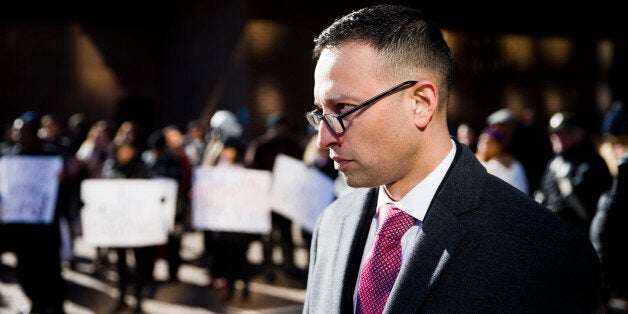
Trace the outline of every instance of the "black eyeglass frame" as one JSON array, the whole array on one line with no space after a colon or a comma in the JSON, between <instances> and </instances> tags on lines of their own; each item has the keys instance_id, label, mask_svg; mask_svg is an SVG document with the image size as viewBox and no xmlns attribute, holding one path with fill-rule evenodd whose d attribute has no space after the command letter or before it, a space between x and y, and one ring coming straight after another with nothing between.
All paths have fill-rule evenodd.
<instances>
[{"instance_id":1,"label":"black eyeglass frame","mask_svg":"<svg viewBox=\"0 0 628 314\"><path fill-rule=\"evenodd\" d=\"M417 83L419 81L405 81L369 99L346 112L341 114L333 113L322 114L315 112L318 108L308 112L305 115L307 121L317 132L320 128L320 121L324 121L327 125L335 134L339 135L343 134L346 130L343 122L343 118L387 96L396 92L400 91L402 87L408 87ZM332 119L332 118L336 119L338 123L337 124L342 128L340 132L334 128L333 123L330 123L328 119Z\"/></svg>"}]
</instances>

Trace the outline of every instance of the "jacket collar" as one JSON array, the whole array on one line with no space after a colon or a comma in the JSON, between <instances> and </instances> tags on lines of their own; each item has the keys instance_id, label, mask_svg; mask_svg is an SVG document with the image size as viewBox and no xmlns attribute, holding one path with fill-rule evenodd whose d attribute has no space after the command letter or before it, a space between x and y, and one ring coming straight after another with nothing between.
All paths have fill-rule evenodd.
<instances>
[{"instance_id":1,"label":"jacket collar","mask_svg":"<svg viewBox=\"0 0 628 314\"><path fill-rule=\"evenodd\" d=\"M418 307L448 265L450 258L465 234L465 228L456 217L477 208L487 172L470 150L456 141L457 151L453 163L439 187L428 209L416 242L399 274L399 278L390 294L390 301L384 312L397 313ZM365 192L356 193L354 198L347 199L347 206L355 207L356 204L362 204L363 211L347 211L341 224L348 234L355 234L346 258L339 266L347 270L342 281L342 312L353 312L353 296L360 263L371 220L376 210L377 189L369 189Z\"/></svg>"},{"instance_id":2,"label":"jacket collar","mask_svg":"<svg viewBox=\"0 0 628 314\"><path fill-rule=\"evenodd\" d=\"M452 166L440 186L428 210L415 244L399 274L399 279L391 292L389 304L384 312L395 313L404 312L409 308L413 309L418 307L437 281L439 277L447 267L453 253L459 245L466 232L464 227L457 217L478 207L480 196L486 177L486 170L477 160L473 153L465 147L456 142L458 150Z\"/></svg>"}]
</instances>

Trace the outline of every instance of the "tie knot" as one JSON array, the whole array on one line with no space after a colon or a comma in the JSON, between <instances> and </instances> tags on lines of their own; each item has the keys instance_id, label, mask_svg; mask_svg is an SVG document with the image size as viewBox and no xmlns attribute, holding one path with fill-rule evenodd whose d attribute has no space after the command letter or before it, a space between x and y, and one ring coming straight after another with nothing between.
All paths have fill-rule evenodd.
<instances>
[{"instance_id":1,"label":"tie knot","mask_svg":"<svg viewBox=\"0 0 628 314\"><path fill-rule=\"evenodd\" d=\"M414 223L414 218L401 210L392 204L387 203L380 206L379 211L379 219L380 225L377 233L381 236L399 241L403 235Z\"/></svg>"}]
</instances>

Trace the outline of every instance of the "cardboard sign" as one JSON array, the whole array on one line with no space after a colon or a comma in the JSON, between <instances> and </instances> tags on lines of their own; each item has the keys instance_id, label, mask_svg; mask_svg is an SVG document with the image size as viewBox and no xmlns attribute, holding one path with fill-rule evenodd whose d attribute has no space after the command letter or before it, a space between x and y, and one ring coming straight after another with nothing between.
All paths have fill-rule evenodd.
<instances>
[{"instance_id":1,"label":"cardboard sign","mask_svg":"<svg viewBox=\"0 0 628 314\"><path fill-rule=\"evenodd\" d=\"M178 183L173 179L161 178L159 179L90 179L82 181L81 190L81 197L85 205L81 211L81 221L83 228L83 237L86 242L96 246L115 247L133 247L166 244L169 232L173 230L177 198Z\"/></svg>"},{"instance_id":2,"label":"cardboard sign","mask_svg":"<svg viewBox=\"0 0 628 314\"><path fill-rule=\"evenodd\" d=\"M270 200L270 189L272 177L270 171L248 169L235 166L217 166L215 167L195 167L193 178L192 207L192 224L195 229L204 230L225 231L262 234L268 234L271 229Z\"/></svg>"},{"instance_id":3,"label":"cardboard sign","mask_svg":"<svg viewBox=\"0 0 628 314\"><path fill-rule=\"evenodd\" d=\"M306 230L311 233L320 214L335 198L334 193L334 181L317 169L306 165L303 161L280 153L275 160L273 171L273 185L271 201L272 209L299 224Z\"/></svg>"},{"instance_id":4,"label":"cardboard sign","mask_svg":"<svg viewBox=\"0 0 628 314\"><path fill-rule=\"evenodd\" d=\"M54 217L58 194L59 178L63 165L62 157L58 156L5 156L0 159L0 223L50 224Z\"/></svg>"}]
</instances>

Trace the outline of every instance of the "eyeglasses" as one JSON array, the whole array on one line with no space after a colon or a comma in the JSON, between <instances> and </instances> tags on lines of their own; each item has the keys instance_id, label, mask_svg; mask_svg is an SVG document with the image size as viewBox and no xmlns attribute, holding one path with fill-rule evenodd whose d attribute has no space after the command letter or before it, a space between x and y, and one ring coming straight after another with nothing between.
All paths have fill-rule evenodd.
<instances>
[{"instance_id":1,"label":"eyeglasses","mask_svg":"<svg viewBox=\"0 0 628 314\"><path fill-rule=\"evenodd\" d=\"M319 108L313 110L305 114L306 119L313 128L318 131L320 129L321 121L325 121L328 127L334 132L339 135L345 133L345 127L342 119L368 105L377 101L384 97L385 97L417 83L417 81L405 81L377 95L354 107L348 111L341 114L332 113L322 114L318 112Z\"/></svg>"}]
</instances>

